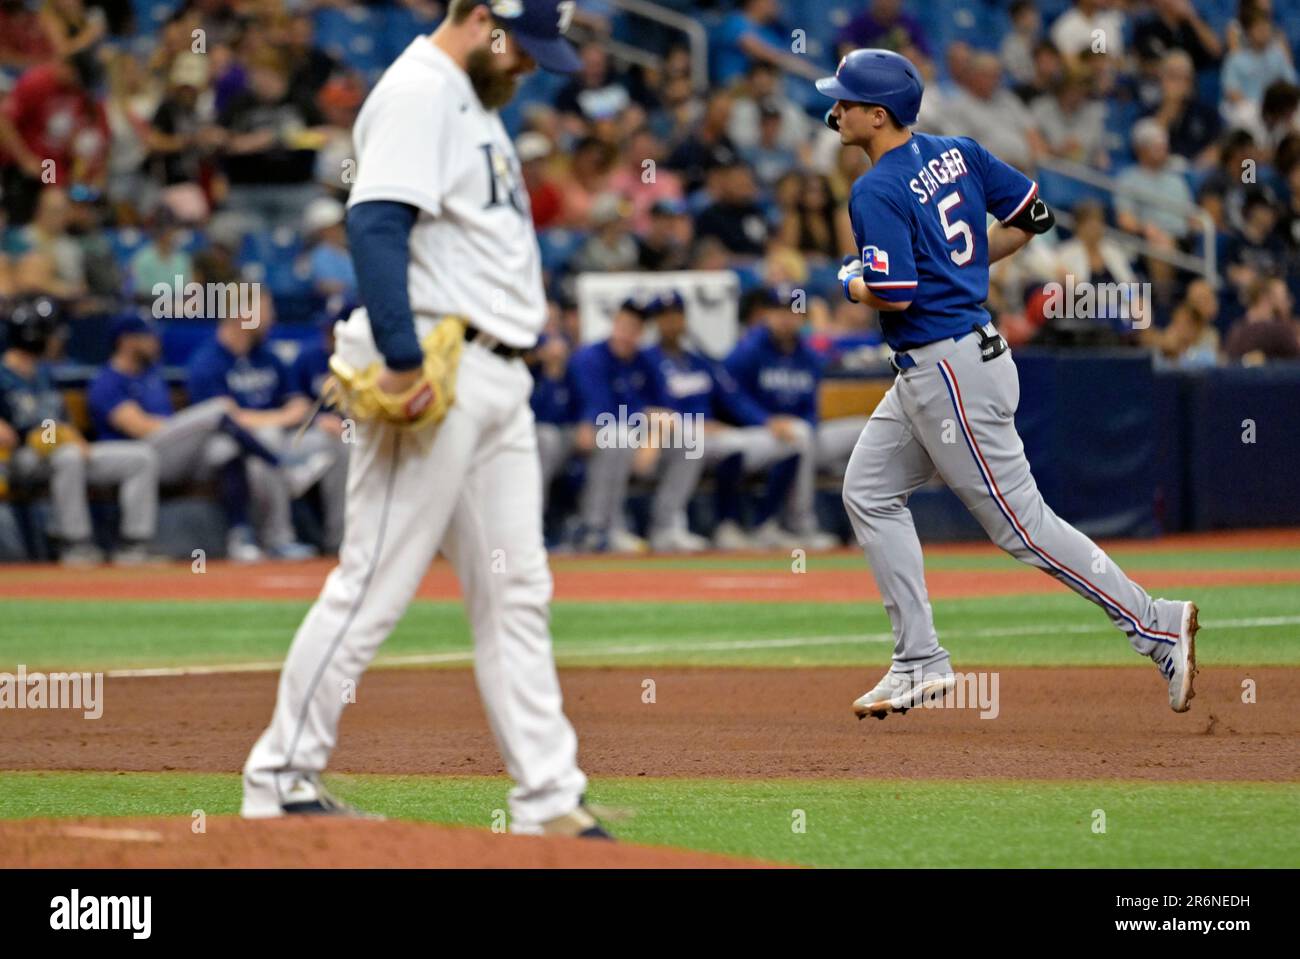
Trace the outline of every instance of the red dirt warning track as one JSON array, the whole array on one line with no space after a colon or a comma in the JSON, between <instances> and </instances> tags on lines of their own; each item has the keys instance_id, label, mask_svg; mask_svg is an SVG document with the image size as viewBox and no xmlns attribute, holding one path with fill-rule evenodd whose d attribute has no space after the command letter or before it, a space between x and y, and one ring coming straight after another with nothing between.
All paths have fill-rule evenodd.
<instances>
[{"instance_id":1,"label":"red dirt warning track","mask_svg":"<svg viewBox=\"0 0 1300 959\"><path fill-rule=\"evenodd\" d=\"M692 851L583 840L500 835L487 831L398 821L376 822L316 818L249 822L232 817L209 817L203 834L192 833L190 818L154 818L0 821L0 868L636 868L756 868L766 863Z\"/></svg>"},{"instance_id":2,"label":"red dirt warning track","mask_svg":"<svg viewBox=\"0 0 1300 959\"><path fill-rule=\"evenodd\" d=\"M1300 669L1219 666L1201 672L1191 713L1173 714L1155 668L999 669L999 715L982 720L976 710L918 710L880 720L855 721L849 704L879 677L857 668L646 668L568 669L561 673L567 711L579 733L582 765L590 775L759 779L798 777L872 780L898 778L983 778L1297 781L1296 744L1300 734ZM272 673L149 678L110 678L105 687L103 718L88 722L72 711L3 711L0 715L0 767L13 770L236 771L271 714L277 677ZM486 724L470 670L383 670L368 673L346 711L331 769L341 773L500 775L504 772ZM1242 679L1257 683L1258 704L1241 703ZM656 682L656 703L642 702L643 680Z\"/></svg>"}]
</instances>

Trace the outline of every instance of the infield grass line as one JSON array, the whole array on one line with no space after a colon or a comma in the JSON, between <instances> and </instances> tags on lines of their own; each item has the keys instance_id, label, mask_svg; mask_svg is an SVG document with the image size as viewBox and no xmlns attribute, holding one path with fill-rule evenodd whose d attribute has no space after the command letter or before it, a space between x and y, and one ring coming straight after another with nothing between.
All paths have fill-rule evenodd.
<instances>
[{"instance_id":1,"label":"infield grass line","mask_svg":"<svg viewBox=\"0 0 1300 959\"><path fill-rule=\"evenodd\" d=\"M554 646L557 660L649 655L679 652L692 653L847 646L865 643L893 644L893 634L874 633L833 636L692 642L639 643L602 646ZM284 663L278 660L228 664L215 664L107 670L104 675L109 678L147 678L278 671ZM1111 627L1080 624L1028 625L1004 628L986 628L974 630L949 629L944 631L945 638L966 639L986 639L1016 636L1050 638L1052 633L1090 634L1104 635L1113 632ZM475 653L471 650L375 658L371 668L419 667L471 663ZM1274 616L1202 622L1202 629L1261 629L1300 624L1300 616Z\"/></svg>"}]
</instances>

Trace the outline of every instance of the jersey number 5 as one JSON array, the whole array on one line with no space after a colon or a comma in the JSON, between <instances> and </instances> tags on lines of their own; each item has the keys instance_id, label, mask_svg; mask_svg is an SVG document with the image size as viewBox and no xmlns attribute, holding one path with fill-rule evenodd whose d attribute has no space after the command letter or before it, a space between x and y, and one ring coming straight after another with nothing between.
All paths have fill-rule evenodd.
<instances>
[{"instance_id":1,"label":"jersey number 5","mask_svg":"<svg viewBox=\"0 0 1300 959\"><path fill-rule=\"evenodd\" d=\"M958 266L963 266L971 260L974 252L974 242L971 226L963 219L949 220L948 211L961 203L961 196L955 192L941 199L937 205L946 238L950 240L961 238L963 242L961 249L949 251L949 258Z\"/></svg>"}]
</instances>

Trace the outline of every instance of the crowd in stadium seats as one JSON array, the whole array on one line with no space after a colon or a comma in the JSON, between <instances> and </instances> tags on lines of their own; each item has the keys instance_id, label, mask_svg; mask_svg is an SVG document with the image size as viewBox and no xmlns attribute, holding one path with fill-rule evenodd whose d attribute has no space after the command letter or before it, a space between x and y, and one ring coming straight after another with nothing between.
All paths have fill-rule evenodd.
<instances>
[{"instance_id":1,"label":"crowd in stadium seats","mask_svg":"<svg viewBox=\"0 0 1300 959\"><path fill-rule=\"evenodd\" d=\"M913 58L928 81L919 130L971 136L1036 178L1062 225L994 269L988 307L1013 344L1108 344L1150 350L1160 365L1183 368L1300 357L1294 297L1300 285L1300 93L1294 64L1300 0L711 0L664 0L664 6L699 18L709 32L708 86L699 85L683 36L596 0L580 0L576 29L584 69L574 78L534 75L507 111L542 248L552 312L538 361L539 382L567 378L577 343L576 274L590 271L727 269L738 275L750 323L738 351L772 335L771 303L799 289L798 329L788 353L817 357L815 374L880 364L886 356L871 312L843 300L835 277L841 255L853 246L844 200L867 160L826 128L809 77L831 70L843 50L886 45ZM121 469L52 481L54 460L21 456L30 426L55 418L70 443L143 443L175 415L157 359L173 373L214 352L277 381L252 400L235 388L188 391L208 439L181 470L154 450L162 478L209 476L222 492L234 556L302 555L283 503L325 459L342 460L338 423L321 414L291 453L286 442L310 410L311 389L288 371L295 358L325 356L319 319L356 292L342 221L352 170L350 129L370 84L406 43L435 26L442 7L431 0L358 5L336 0L0 0L0 293L9 314L40 303L68 320L64 365L110 369L132 381L109 391L102 372L84 421L52 406L56 384L8 346L1 374L12 395L0 401L0 450L11 451L8 484L48 481L64 500L53 512L69 558L94 559L81 518L86 486L110 481ZM270 295L256 336L200 310L176 312L146 332L128 322L164 288L256 282ZM1150 291L1117 309L1053 310L1054 289L1074 283ZM576 542L639 548L615 516L588 502L577 508ZM763 506L753 524L761 541L816 533L790 491L780 511ZM319 471L324 550L337 545L328 467ZM658 66L629 66L607 52L606 38L656 54ZM680 548L693 544L673 509L649 535ZM140 559L146 523L133 514L123 557ZM574 435L583 415L553 409L543 419ZM258 518L239 512L239 482L251 485ZM134 397L125 416L103 406L117 394ZM835 451L803 461L835 469ZM761 425L732 414L734 429Z\"/></svg>"}]
</instances>

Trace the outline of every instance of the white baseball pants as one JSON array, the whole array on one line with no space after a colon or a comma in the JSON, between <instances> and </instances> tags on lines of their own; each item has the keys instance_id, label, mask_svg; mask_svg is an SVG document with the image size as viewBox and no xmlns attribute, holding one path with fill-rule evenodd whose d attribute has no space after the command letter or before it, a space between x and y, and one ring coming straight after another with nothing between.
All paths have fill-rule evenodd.
<instances>
[{"instance_id":1,"label":"white baseball pants","mask_svg":"<svg viewBox=\"0 0 1300 959\"><path fill-rule=\"evenodd\" d=\"M345 531L338 564L295 636L282 673L272 722L253 748L245 767L244 816L273 815L279 806L278 790L290 773L323 771L334 747L344 700L404 612L439 550L452 562L463 590L474 641L476 679L488 719L507 770L517 783L509 798L512 832L536 833L542 822L575 809L587 783L576 762L577 736L564 714L549 632L550 575L542 537L540 467L529 397L533 383L524 362L506 360L471 342L463 350L455 405L438 428L404 432L384 425L359 424L348 477Z\"/></svg>"}]
</instances>

